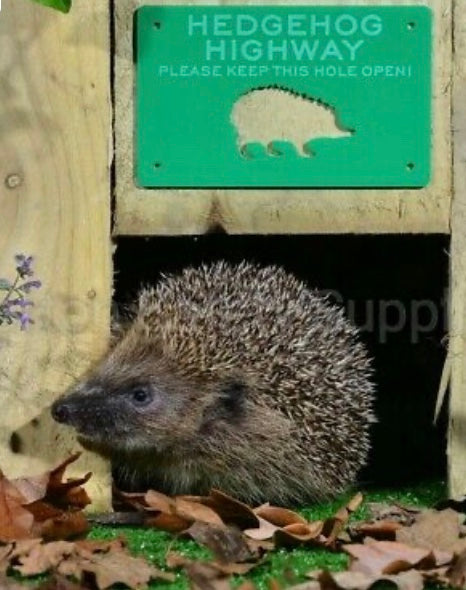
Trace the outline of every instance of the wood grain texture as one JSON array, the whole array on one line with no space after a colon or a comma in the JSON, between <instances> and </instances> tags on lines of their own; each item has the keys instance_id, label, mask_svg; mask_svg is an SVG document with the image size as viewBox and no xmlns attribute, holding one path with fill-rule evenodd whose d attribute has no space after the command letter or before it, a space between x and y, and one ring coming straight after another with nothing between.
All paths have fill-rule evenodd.
<instances>
[{"instance_id":1,"label":"wood grain texture","mask_svg":"<svg viewBox=\"0 0 466 590\"><path fill-rule=\"evenodd\" d=\"M111 282L109 150L111 137L109 17L107 1L74 0L72 12L66 16L26 0L4 0L0 17L0 272L3 277L13 270L13 255L19 251L34 255L37 274L44 286L34 297L36 304L33 313L36 323L28 332L21 332L15 327L0 327L0 394L2 398L0 421L0 466L9 475L29 474L41 471L79 447L71 433L60 428L49 418L49 406L106 346L109 329ZM109 505L109 468L100 460L86 452L73 469L74 473L95 472L88 488L94 499L94 508ZM16 454L11 449L11 436L15 437Z\"/></svg>"},{"instance_id":2,"label":"wood grain texture","mask_svg":"<svg viewBox=\"0 0 466 590\"><path fill-rule=\"evenodd\" d=\"M454 193L451 216L451 229L450 304L449 361L451 367L450 378L449 430L448 443L449 489L452 497L462 497L466 492L466 471L465 467L466 453L466 4L465 0L454 0L455 30L453 92L453 145Z\"/></svg>"},{"instance_id":3,"label":"wood grain texture","mask_svg":"<svg viewBox=\"0 0 466 590\"><path fill-rule=\"evenodd\" d=\"M133 89L132 30L133 11L141 4L189 4L189 0L126 0L115 3L116 49L115 78L116 108L116 233L130 235L155 235L202 234L218 226L229 233L380 233L449 232L449 220L451 189L450 89L451 85L451 0L405 1L392 0L383 4L428 4L434 11L433 122L433 176L430 185L424 189L408 190L391 189L343 190L320 189L292 190L271 190L201 189L193 190L139 189L134 185L133 158ZM228 1L211 0L205 4L284 4L278 0ZM334 4L333 0L294 0L286 4ZM367 0L359 0L348 4L372 3Z\"/></svg>"}]
</instances>

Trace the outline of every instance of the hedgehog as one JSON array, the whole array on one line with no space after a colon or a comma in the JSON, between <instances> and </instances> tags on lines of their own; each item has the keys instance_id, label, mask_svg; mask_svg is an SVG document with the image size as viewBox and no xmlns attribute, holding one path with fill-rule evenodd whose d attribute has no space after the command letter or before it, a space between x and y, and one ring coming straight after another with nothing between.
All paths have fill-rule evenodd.
<instances>
[{"instance_id":1,"label":"hedgehog","mask_svg":"<svg viewBox=\"0 0 466 590\"><path fill-rule=\"evenodd\" d=\"M135 492L152 488L171 494L205 494L214 487L250 503L268 501L284 504L299 504L331 498L351 486L367 459L370 445L370 425L374 421L371 361L353 325L345 318L343 310L290 274L276 266L259 266L246 262L236 265L219 262L164 276L157 285L141 290L133 315L104 358L66 394L51 406L54 419L75 428L83 445L112 460L114 477Z\"/></svg>"}]
</instances>

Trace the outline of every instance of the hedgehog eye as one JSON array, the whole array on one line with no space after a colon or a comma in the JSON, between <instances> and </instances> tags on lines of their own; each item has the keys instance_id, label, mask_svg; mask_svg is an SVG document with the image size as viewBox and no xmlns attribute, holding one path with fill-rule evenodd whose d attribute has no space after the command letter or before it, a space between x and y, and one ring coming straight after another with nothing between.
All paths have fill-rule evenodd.
<instances>
[{"instance_id":1,"label":"hedgehog eye","mask_svg":"<svg viewBox=\"0 0 466 590\"><path fill-rule=\"evenodd\" d=\"M150 388L143 386L138 386L133 388L130 392L132 402L136 405L141 406L147 405L151 401L153 396Z\"/></svg>"}]
</instances>

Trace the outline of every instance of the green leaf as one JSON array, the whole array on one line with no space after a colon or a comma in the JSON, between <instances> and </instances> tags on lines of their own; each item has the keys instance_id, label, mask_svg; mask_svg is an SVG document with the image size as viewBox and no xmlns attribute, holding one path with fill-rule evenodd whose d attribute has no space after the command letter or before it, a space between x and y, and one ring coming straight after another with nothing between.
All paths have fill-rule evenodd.
<instances>
[{"instance_id":1,"label":"green leaf","mask_svg":"<svg viewBox=\"0 0 466 590\"><path fill-rule=\"evenodd\" d=\"M9 290L11 287L11 283L9 280L2 278L0 278L0 290Z\"/></svg>"},{"instance_id":2,"label":"green leaf","mask_svg":"<svg viewBox=\"0 0 466 590\"><path fill-rule=\"evenodd\" d=\"M72 0L32 0L45 6L51 7L64 13L67 13L71 10Z\"/></svg>"}]
</instances>

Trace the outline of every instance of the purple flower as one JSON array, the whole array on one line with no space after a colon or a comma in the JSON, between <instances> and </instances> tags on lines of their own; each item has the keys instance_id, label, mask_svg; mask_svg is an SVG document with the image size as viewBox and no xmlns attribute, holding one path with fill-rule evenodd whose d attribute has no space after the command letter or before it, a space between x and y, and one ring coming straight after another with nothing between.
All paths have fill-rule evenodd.
<instances>
[{"instance_id":1,"label":"purple flower","mask_svg":"<svg viewBox=\"0 0 466 590\"><path fill-rule=\"evenodd\" d=\"M34 305L35 304L31 301L21 297L21 298L12 299L5 302L5 306L8 308L11 308L15 306L22 308L23 308Z\"/></svg>"},{"instance_id":2,"label":"purple flower","mask_svg":"<svg viewBox=\"0 0 466 590\"><path fill-rule=\"evenodd\" d=\"M18 289L25 292L25 293L29 293L32 289L36 289L41 288L42 284L40 280L33 280L24 283L18 287Z\"/></svg>"},{"instance_id":3,"label":"purple flower","mask_svg":"<svg viewBox=\"0 0 466 590\"><path fill-rule=\"evenodd\" d=\"M16 265L16 269L20 277L23 278L30 276L33 276L34 273L31 267L33 260L33 256L27 256L27 257L23 254L16 254L15 257Z\"/></svg>"},{"instance_id":4,"label":"purple flower","mask_svg":"<svg viewBox=\"0 0 466 590\"><path fill-rule=\"evenodd\" d=\"M22 331L26 330L29 324L33 324L34 322L31 318L27 313L22 313L19 317L20 324L20 328Z\"/></svg>"},{"instance_id":5,"label":"purple flower","mask_svg":"<svg viewBox=\"0 0 466 590\"><path fill-rule=\"evenodd\" d=\"M30 324L34 323L26 309L34 305L32 301L24 296L33 290L41 287L41 281L37 280L23 280L34 275L32 267L33 257L22 254L15 255L16 272L16 278L12 281L6 279L0 278L0 291L4 292L0 298L0 324L5 324L19 323L21 330L25 330Z\"/></svg>"}]
</instances>

